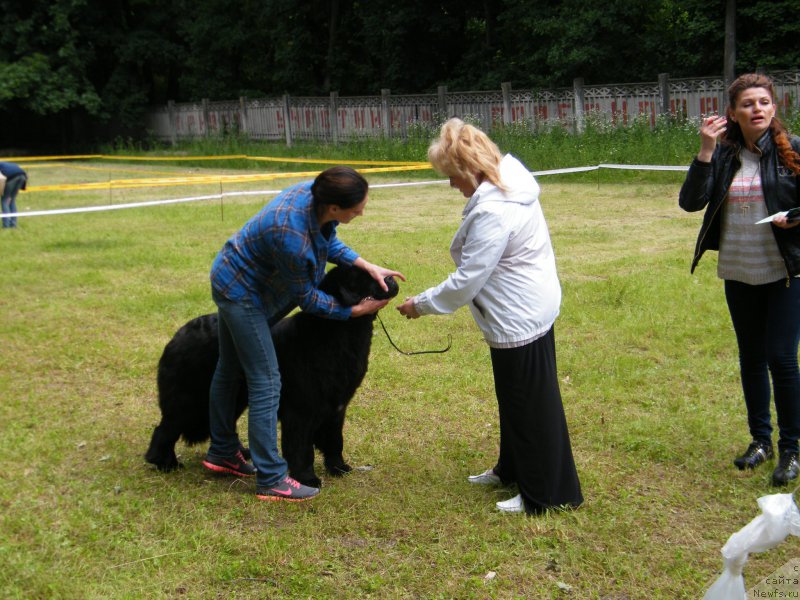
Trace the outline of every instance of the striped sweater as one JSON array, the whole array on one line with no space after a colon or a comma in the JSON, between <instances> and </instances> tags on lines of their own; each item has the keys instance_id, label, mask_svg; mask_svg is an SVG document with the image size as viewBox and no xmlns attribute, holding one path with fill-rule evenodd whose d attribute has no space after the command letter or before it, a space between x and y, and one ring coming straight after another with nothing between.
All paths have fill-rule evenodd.
<instances>
[{"instance_id":1,"label":"striped sweater","mask_svg":"<svg viewBox=\"0 0 800 600\"><path fill-rule=\"evenodd\" d=\"M727 280L733 280L752 285L758 285L777 281L787 276L786 266L777 246L771 225L754 223L769 215L762 190L758 155L742 147L740 155L742 165L732 181L723 209L718 267L717 271L720 278Z\"/></svg>"}]
</instances>

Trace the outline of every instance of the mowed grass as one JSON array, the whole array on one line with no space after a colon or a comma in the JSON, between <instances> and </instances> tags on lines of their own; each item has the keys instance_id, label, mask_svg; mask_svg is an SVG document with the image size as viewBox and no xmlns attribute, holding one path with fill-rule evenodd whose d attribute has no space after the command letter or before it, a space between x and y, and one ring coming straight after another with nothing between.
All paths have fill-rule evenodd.
<instances>
[{"instance_id":1,"label":"mowed grass","mask_svg":"<svg viewBox=\"0 0 800 600\"><path fill-rule=\"evenodd\" d=\"M729 536L759 514L756 498L776 491L768 485L771 468L741 474L730 462L749 442L733 336L712 254L692 277L688 269L700 218L676 207L681 174L665 174L645 183L540 182L565 297L556 328L560 380L572 441L586 501L579 510L534 518L496 513L494 503L516 493L468 485L466 476L492 466L497 456L498 426L488 350L465 308L453 315L406 321L390 306L381 314L396 343L405 350L436 349L453 340L448 353L409 357L398 354L376 326L369 373L349 408L344 453L358 470L340 480L325 476L322 496L309 503L289 506L256 501L253 483L211 476L199 464L207 447L177 446L186 469L161 475L142 459L157 420L156 365L164 344L185 321L211 310L208 266L225 240L272 196L260 196L93 213L22 218L18 230L0 232L2 255L0 412L0 589L6 598L589 598L609 600L699 598L721 569L720 549ZM465 200L445 185L372 190L365 216L340 229L340 237L372 261L406 273L401 298L440 282L452 269L448 248ZM27 210L218 193L219 186L118 191L22 194L17 204ZM31 168L32 185L129 177L164 167L87 163ZM798 539L790 538L775 550L751 556L745 571L748 588L799 554ZM228 187L224 189L279 189L291 181ZM403 175L371 176L373 182L399 181Z\"/></svg>"}]
</instances>

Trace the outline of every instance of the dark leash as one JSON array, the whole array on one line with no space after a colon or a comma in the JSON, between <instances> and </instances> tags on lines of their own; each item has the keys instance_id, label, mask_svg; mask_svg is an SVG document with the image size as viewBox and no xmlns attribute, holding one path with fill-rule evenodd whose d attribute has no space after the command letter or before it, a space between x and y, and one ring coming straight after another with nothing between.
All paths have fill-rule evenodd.
<instances>
[{"instance_id":1,"label":"dark leash","mask_svg":"<svg viewBox=\"0 0 800 600\"><path fill-rule=\"evenodd\" d=\"M434 350L428 350L407 352L402 350L394 343L379 314L375 313L387 338L392 346L400 353L407 356L424 354L445 353L451 348L452 342L452 336L448 335L448 344L444 349Z\"/></svg>"}]
</instances>

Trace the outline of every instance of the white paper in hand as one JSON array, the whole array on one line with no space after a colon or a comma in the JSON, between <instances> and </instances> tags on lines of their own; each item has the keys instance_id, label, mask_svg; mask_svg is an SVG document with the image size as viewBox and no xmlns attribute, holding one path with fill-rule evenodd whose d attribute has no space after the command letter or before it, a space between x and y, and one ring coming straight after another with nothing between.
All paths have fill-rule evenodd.
<instances>
[{"instance_id":1,"label":"white paper in hand","mask_svg":"<svg viewBox=\"0 0 800 600\"><path fill-rule=\"evenodd\" d=\"M800 220L800 207L796 207L786 211L782 211L769 216L755 223L756 224L760 224L772 222L776 218L785 215L788 222L792 222Z\"/></svg>"}]
</instances>

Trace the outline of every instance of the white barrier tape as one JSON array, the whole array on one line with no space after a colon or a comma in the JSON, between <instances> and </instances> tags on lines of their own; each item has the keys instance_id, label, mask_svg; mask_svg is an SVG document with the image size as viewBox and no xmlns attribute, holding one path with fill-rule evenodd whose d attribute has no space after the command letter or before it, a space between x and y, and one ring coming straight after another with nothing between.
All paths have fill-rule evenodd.
<instances>
[{"instance_id":1,"label":"white barrier tape","mask_svg":"<svg viewBox=\"0 0 800 600\"><path fill-rule=\"evenodd\" d=\"M544 176L554 174L585 172L597 170L600 166L591 166L589 167L578 167L558 169L549 170L541 171L535 171L531 173L535 176Z\"/></svg>"},{"instance_id":2,"label":"white barrier tape","mask_svg":"<svg viewBox=\"0 0 800 600\"><path fill-rule=\"evenodd\" d=\"M620 169L635 170L667 171L688 171L689 166L671 166L667 165L663 166L651 165L634 165L612 164L599 164L598 168Z\"/></svg>"},{"instance_id":3,"label":"white barrier tape","mask_svg":"<svg viewBox=\"0 0 800 600\"><path fill-rule=\"evenodd\" d=\"M181 203L204 200L210 200L233 196L257 195L270 194L278 194L282 190L261 190L256 191L227 192L227 193L181 198L150 201L135 203L128 203L109 205L47 210L35 211L29 211L13 213L3 213L1 216L5 218L25 216L36 216L95 212L161 205Z\"/></svg>"},{"instance_id":4,"label":"white barrier tape","mask_svg":"<svg viewBox=\"0 0 800 600\"><path fill-rule=\"evenodd\" d=\"M449 180L428 180L430 181L410 182L397 183L381 184L370 184L369 189L383 188L404 187L447 184L449 183Z\"/></svg>"},{"instance_id":5,"label":"white barrier tape","mask_svg":"<svg viewBox=\"0 0 800 600\"><path fill-rule=\"evenodd\" d=\"M172 204L206 200L210 200L236 196L278 194L282 190L259 190L252 191L228 192L224 193L182 198L97 206L10 213L1 214L3 218L83 213ZM600 164L596 166L568 168L530 172L535 176L540 176L593 171L602 168L665 171L686 171L689 167L677 166ZM447 184L449 180L434 180L430 181L411 182L369 185L371 189Z\"/></svg>"}]
</instances>

